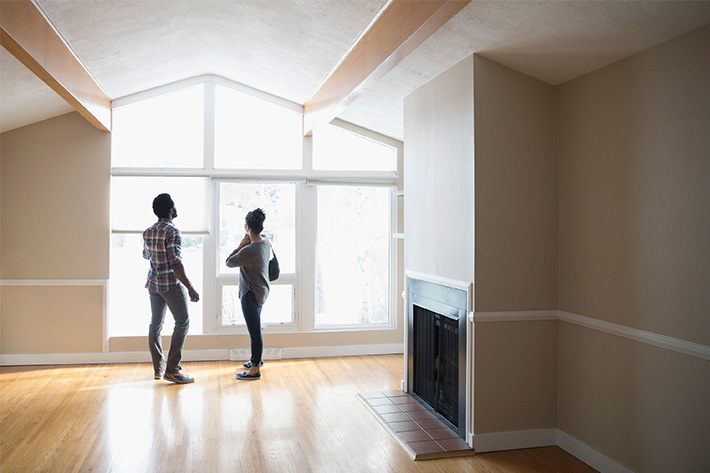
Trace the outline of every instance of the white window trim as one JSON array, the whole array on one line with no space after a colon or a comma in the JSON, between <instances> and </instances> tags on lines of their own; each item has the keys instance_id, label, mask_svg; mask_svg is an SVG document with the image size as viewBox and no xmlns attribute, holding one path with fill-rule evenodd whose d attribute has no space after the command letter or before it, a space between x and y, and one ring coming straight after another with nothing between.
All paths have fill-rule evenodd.
<instances>
[{"instance_id":1,"label":"white window trim","mask_svg":"<svg viewBox=\"0 0 710 473\"><path fill-rule=\"evenodd\" d=\"M301 220L298 213L302 211L300 196L303 188L303 180L287 180L282 181L295 183L295 232L296 264L295 273L281 273L278 280L270 283L272 285L291 285L295 288L292 293L293 297L293 318L291 323L262 323L262 331L266 333L281 333L302 331L299 322L299 315L302 311L298 305L299 301L299 264L302 259L299 253L301 248L301 241L300 234ZM225 325L221 324L222 308L222 289L225 285L238 286L240 276L236 273L222 273L220 269L224 262L219 260L216 242L214 248L215 255L214 259L215 265L211 278L216 279L215 306L215 315L212 319L214 323L214 333L247 333L245 325ZM219 203L218 199L220 183L234 183L279 182L279 180L234 178L213 178L212 196L214 197L212 205L212 212L214 216L215 239L219 237ZM208 273L204 272L206 278Z\"/></svg>"}]
</instances>

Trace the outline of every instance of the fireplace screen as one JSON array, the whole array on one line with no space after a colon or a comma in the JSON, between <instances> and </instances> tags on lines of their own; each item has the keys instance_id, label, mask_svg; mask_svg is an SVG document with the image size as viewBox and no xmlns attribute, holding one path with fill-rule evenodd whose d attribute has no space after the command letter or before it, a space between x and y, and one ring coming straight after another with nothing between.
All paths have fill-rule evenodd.
<instances>
[{"instance_id":1,"label":"fireplace screen","mask_svg":"<svg viewBox=\"0 0 710 473\"><path fill-rule=\"evenodd\" d=\"M467 329L468 291L408 277L407 372L407 391L435 414L438 419L447 424L458 433L461 438L465 438L469 408L467 398Z\"/></svg>"},{"instance_id":2,"label":"fireplace screen","mask_svg":"<svg viewBox=\"0 0 710 473\"><path fill-rule=\"evenodd\" d=\"M414 342L413 365L414 371L413 392L455 426L459 428L459 321L414 305Z\"/></svg>"}]
</instances>

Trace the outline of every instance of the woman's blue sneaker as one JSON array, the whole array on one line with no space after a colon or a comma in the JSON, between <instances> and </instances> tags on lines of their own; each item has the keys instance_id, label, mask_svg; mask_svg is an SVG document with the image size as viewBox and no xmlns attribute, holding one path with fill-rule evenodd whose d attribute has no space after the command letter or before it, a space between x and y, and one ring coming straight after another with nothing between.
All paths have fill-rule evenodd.
<instances>
[{"instance_id":1,"label":"woman's blue sneaker","mask_svg":"<svg viewBox=\"0 0 710 473\"><path fill-rule=\"evenodd\" d=\"M257 380L261 378L261 373L249 374L249 373L245 371L243 372L238 373L234 376L238 379L243 380Z\"/></svg>"}]
</instances>

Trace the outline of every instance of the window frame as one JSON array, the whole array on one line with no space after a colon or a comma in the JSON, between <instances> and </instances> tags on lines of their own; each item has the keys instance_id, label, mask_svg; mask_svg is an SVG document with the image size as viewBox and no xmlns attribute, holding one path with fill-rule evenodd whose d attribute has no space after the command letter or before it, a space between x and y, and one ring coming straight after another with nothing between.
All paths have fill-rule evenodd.
<instances>
[{"instance_id":1,"label":"window frame","mask_svg":"<svg viewBox=\"0 0 710 473\"><path fill-rule=\"evenodd\" d=\"M277 180L258 180L239 178L213 178L212 197L213 195L212 209L215 246L215 256L214 277L216 286L215 291L216 316L213 333L248 333L245 325L223 325L222 320L223 288L227 286L239 286L239 273L222 273L219 268L225 263L220 259L218 243L220 235L219 214L219 184L224 183L252 183L279 182L295 184L295 252L296 256L295 267L295 272L291 273L280 272L279 279L270 283L270 285L292 285L293 308L292 319L291 323L262 323L262 333L280 333L301 331L299 322L301 310L298 306L299 299L298 294L299 287L300 241L300 217L298 213L302 212L299 202L303 181L283 179Z\"/></svg>"},{"instance_id":2,"label":"window frame","mask_svg":"<svg viewBox=\"0 0 710 473\"><path fill-rule=\"evenodd\" d=\"M302 143L302 168L296 170L214 169L215 109L215 86L219 84L302 113L302 106L218 76L203 75L114 100L111 107L119 107L204 83L204 144L202 168L149 168L111 167L111 176L201 177L210 179L208 202L210 229L206 232L182 232L186 234L198 234L203 236L203 276L204 286L200 292L203 303L203 335L248 333L245 325L221 325L222 287L238 284L238 276L220 274L219 267L219 223L219 182L287 182L296 184L296 262L295 273L281 274L279 279L271 284L293 285L293 323L267 324L262 327L263 333L300 333L391 330L397 327L399 315L397 289L398 274L397 237L398 206L395 198L400 174L396 171L314 171L312 164L312 137L304 136ZM391 188L389 259L389 282L388 323L322 326L315 327L315 261L317 221L317 202L316 189L320 185L382 186ZM330 123L369 139L396 148L397 169L401 170L403 146L401 142L337 119ZM126 233L111 229L112 234ZM107 317L111 315L107 306Z\"/></svg>"},{"instance_id":3,"label":"window frame","mask_svg":"<svg viewBox=\"0 0 710 473\"><path fill-rule=\"evenodd\" d=\"M396 289L397 263L396 252L397 250L396 239L391 236L388 240L388 253L389 257L388 270L388 321L365 324L344 324L316 323L317 313L315 302L315 295L317 288L315 280L313 284L314 301L312 314L313 320L313 332L356 331L365 328L369 330L386 329L392 329L396 327ZM396 188L388 185L377 184L347 183L334 181L332 182L322 182L316 187L325 186L352 187L385 187L390 188L389 234L393 235L396 228ZM317 187L316 189L316 205L314 208L316 233L318 228ZM317 248L314 248L314 264L317 259ZM313 240L317 241L317 234Z\"/></svg>"}]
</instances>

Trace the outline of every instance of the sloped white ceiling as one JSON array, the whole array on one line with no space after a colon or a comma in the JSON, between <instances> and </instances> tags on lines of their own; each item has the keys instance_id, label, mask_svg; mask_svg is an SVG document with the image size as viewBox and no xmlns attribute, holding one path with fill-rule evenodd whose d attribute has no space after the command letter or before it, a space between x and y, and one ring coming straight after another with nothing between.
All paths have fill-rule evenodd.
<instances>
[{"instance_id":1,"label":"sloped white ceiling","mask_svg":"<svg viewBox=\"0 0 710 473\"><path fill-rule=\"evenodd\" d=\"M74 51L112 99L201 74L216 74L297 103L303 103L321 82L383 5L383 0L316 0L220 1L130 0L91 2L72 0L38 0L38 4L52 21Z\"/></svg>"},{"instance_id":2,"label":"sloped white ceiling","mask_svg":"<svg viewBox=\"0 0 710 473\"><path fill-rule=\"evenodd\" d=\"M342 119L399 139L403 136L403 99L419 87L475 52L494 61L553 85L558 85L710 23L710 2L616 1L473 1L409 56L374 87L366 90L360 98L338 117Z\"/></svg>"},{"instance_id":3,"label":"sloped white ceiling","mask_svg":"<svg viewBox=\"0 0 710 473\"><path fill-rule=\"evenodd\" d=\"M384 4L383 0L144 0L35 0L112 100L197 75L216 74L302 105L329 73ZM701 26L710 23L710 2L658 1L473 1L377 84L367 89L339 118L402 140L403 98L412 91L474 52L551 84L559 84ZM0 132L58 114L57 100L38 98L50 89L41 87L21 67L9 66L3 50L0 89Z\"/></svg>"}]
</instances>

